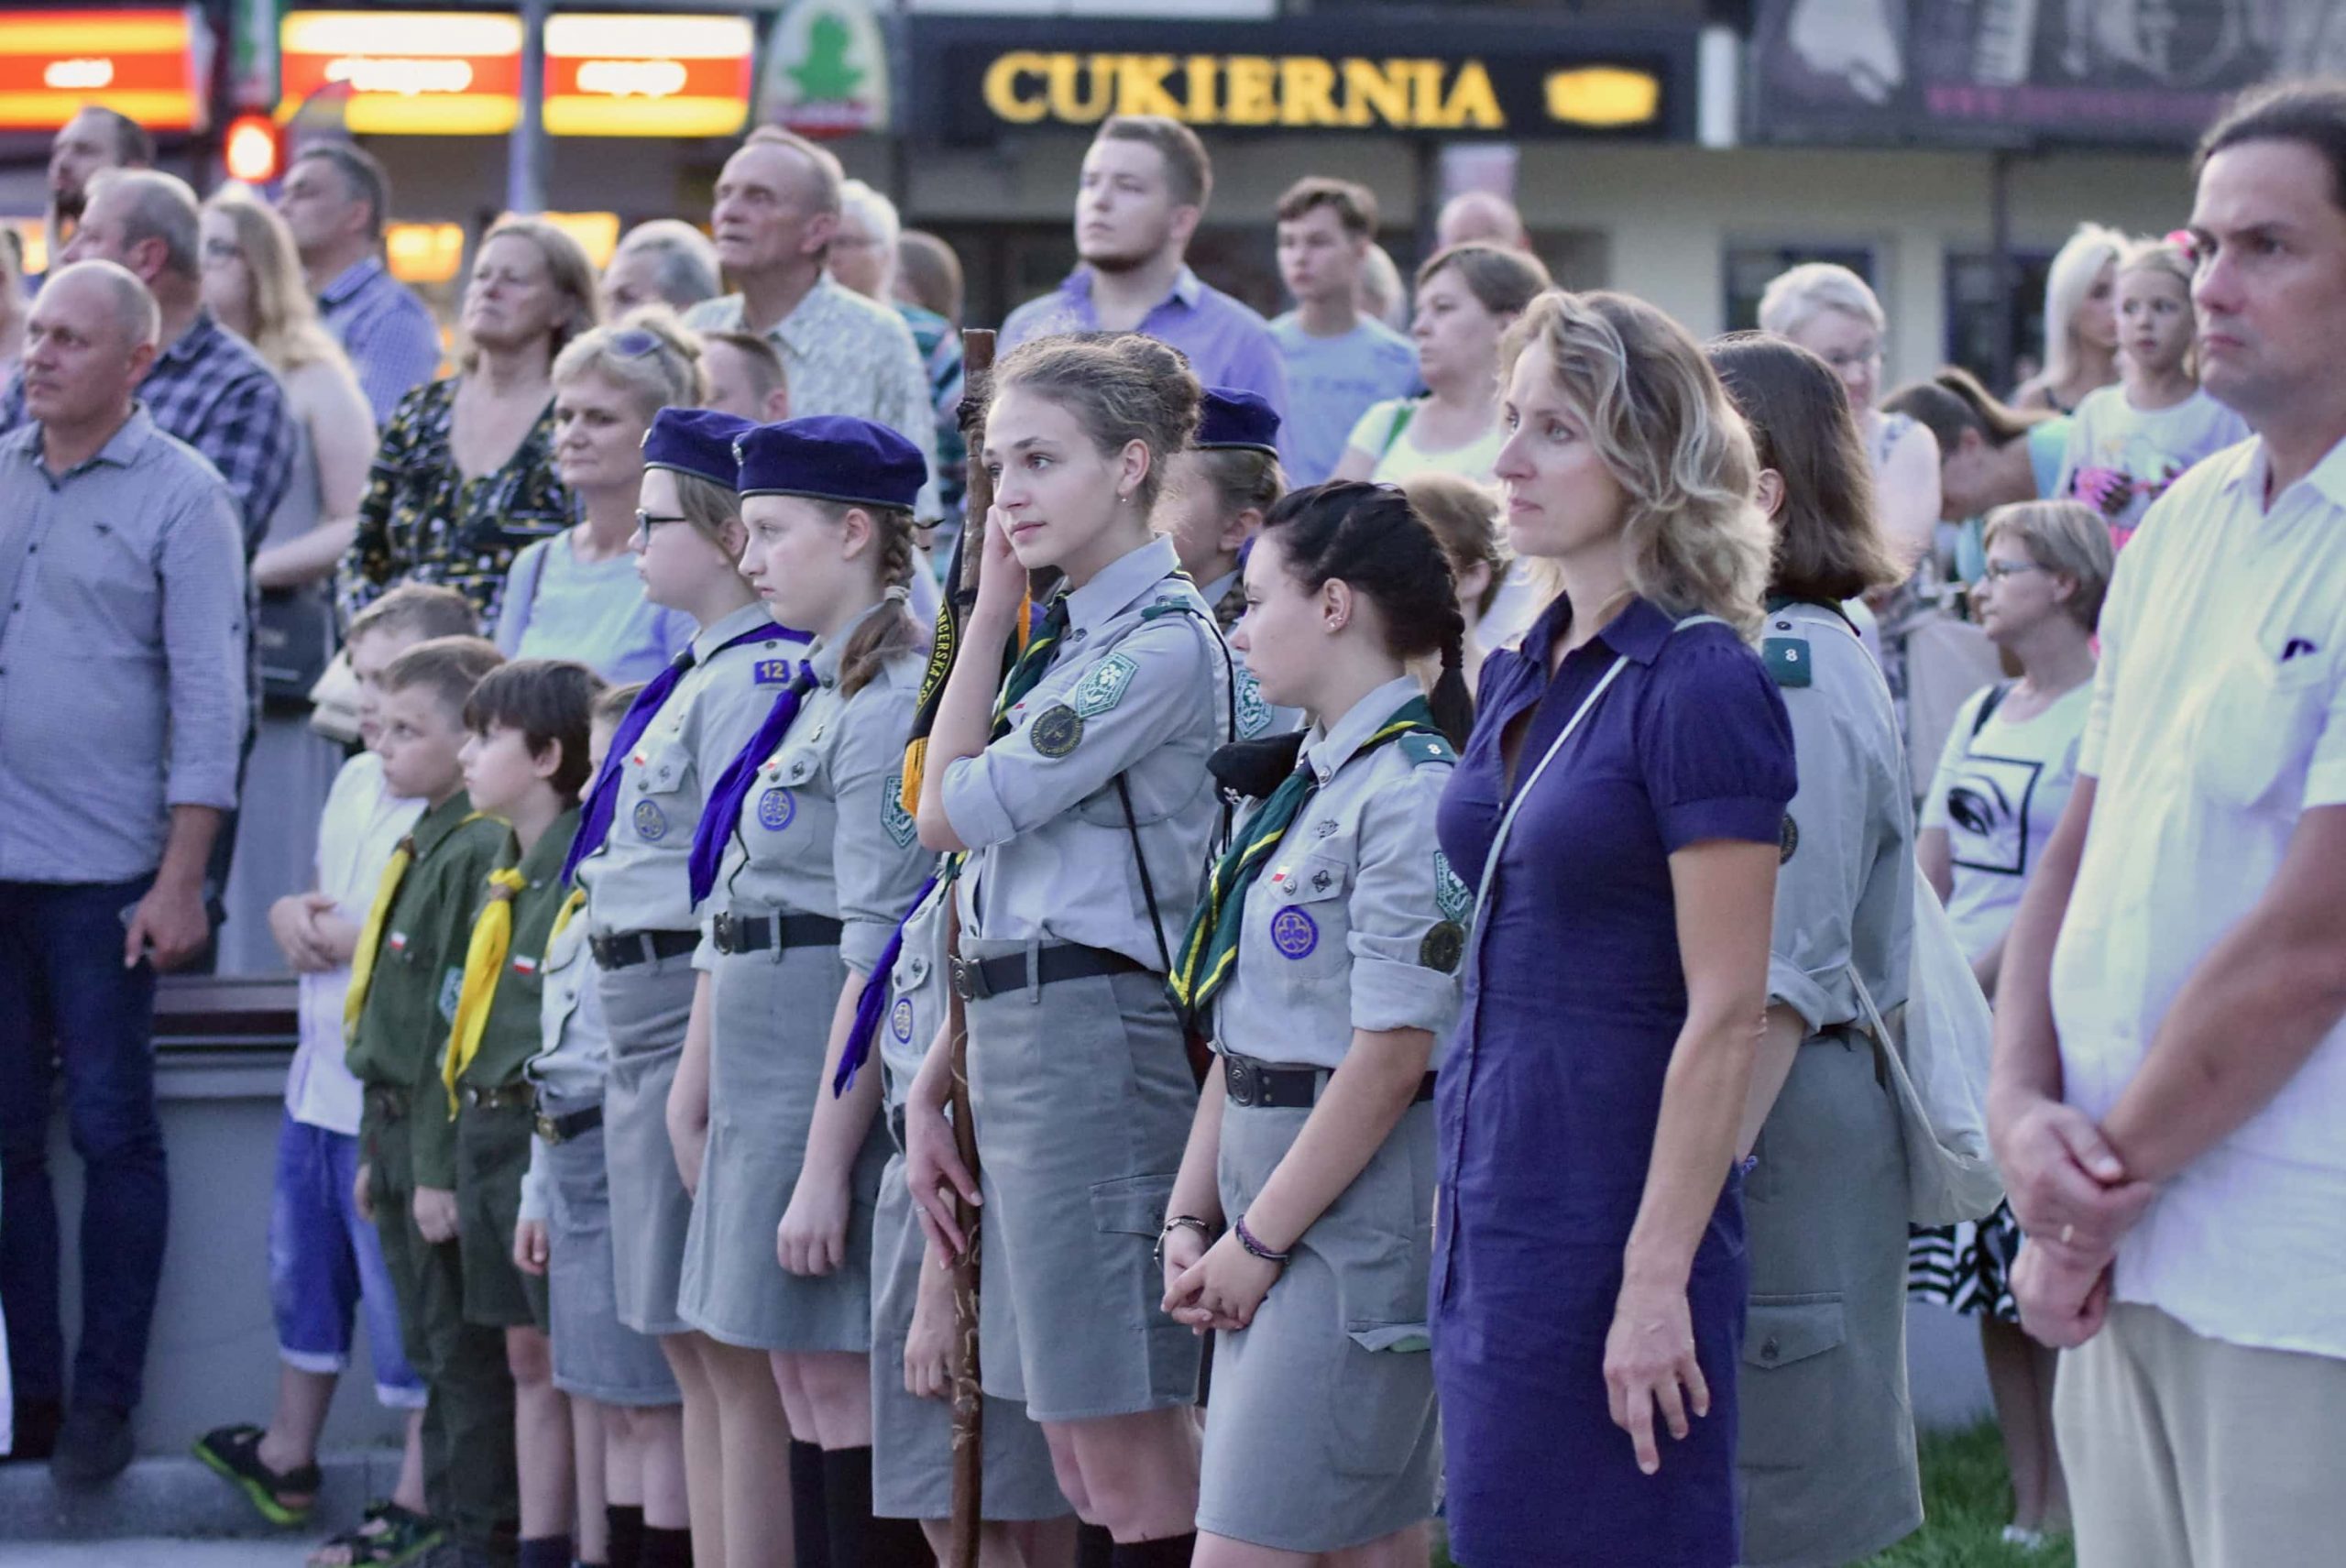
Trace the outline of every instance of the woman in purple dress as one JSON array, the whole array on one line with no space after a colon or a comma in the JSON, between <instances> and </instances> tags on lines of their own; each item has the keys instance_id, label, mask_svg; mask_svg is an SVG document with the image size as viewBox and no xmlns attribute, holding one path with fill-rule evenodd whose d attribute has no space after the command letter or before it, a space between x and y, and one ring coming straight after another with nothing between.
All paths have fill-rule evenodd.
<instances>
[{"instance_id":1,"label":"woman in purple dress","mask_svg":"<svg viewBox=\"0 0 2346 1568\"><path fill-rule=\"evenodd\" d=\"M1444 795L1438 828L1447 867L1478 892L1462 1018L1439 1085L1442 1188L1431 1287L1434 1364L1445 1429L1452 1553L1466 1566L1638 1563L1649 1568L1724 1568L1737 1561L1735 1376L1748 1281L1734 1146L1765 1001L1775 871L1795 776L1791 729L1776 686L1745 640L1760 624L1770 546L1750 442L1698 347L1669 317L1626 295L1548 293L1534 302L1503 348L1506 440L1498 462L1513 551L1551 562L1563 587L1516 651L1493 652L1482 670L1476 729Z\"/></svg>"}]
</instances>

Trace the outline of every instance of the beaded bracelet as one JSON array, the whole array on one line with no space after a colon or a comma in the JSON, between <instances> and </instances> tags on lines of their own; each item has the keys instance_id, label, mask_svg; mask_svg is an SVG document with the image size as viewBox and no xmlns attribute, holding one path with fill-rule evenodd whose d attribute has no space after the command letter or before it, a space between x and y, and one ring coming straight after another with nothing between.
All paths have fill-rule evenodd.
<instances>
[{"instance_id":1,"label":"beaded bracelet","mask_svg":"<svg viewBox=\"0 0 2346 1568\"><path fill-rule=\"evenodd\" d=\"M1163 1264L1165 1242L1176 1229L1193 1229L1210 1245L1217 1238L1217 1232L1209 1223L1198 1216L1183 1214L1168 1217L1161 1229L1154 1253L1155 1261L1160 1267Z\"/></svg>"},{"instance_id":2,"label":"beaded bracelet","mask_svg":"<svg viewBox=\"0 0 2346 1568\"><path fill-rule=\"evenodd\" d=\"M1243 1248L1251 1255L1258 1259L1277 1264L1284 1264L1289 1260L1291 1253L1271 1250L1259 1242L1248 1229L1243 1212L1233 1221L1232 1227Z\"/></svg>"}]
</instances>

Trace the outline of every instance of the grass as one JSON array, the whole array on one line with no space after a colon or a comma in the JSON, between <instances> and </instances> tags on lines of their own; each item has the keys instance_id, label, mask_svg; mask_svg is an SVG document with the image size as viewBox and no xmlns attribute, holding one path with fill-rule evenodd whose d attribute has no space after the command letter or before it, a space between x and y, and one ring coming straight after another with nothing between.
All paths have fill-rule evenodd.
<instances>
[{"instance_id":1,"label":"grass","mask_svg":"<svg viewBox=\"0 0 2346 1568\"><path fill-rule=\"evenodd\" d=\"M1960 1432L1924 1435L1921 1456L1926 1523L1920 1531L1887 1552L1867 1561L1862 1568L2074 1568L2074 1553L2066 1538L2043 1552L2032 1552L2003 1543L1999 1537L2009 1519L2012 1501L1999 1434L1991 1421ZM1436 1548L1435 1568L1453 1568L1447 1554Z\"/></svg>"}]
</instances>

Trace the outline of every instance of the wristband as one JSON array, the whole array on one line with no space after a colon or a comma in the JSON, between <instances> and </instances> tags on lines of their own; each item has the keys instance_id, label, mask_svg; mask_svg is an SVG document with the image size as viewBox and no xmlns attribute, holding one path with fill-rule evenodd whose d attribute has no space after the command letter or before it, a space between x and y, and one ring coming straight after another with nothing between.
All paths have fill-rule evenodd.
<instances>
[{"instance_id":1,"label":"wristband","mask_svg":"<svg viewBox=\"0 0 2346 1568\"><path fill-rule=\"evenodd\" d=\"M1216 1238L1216 1231L1209 1223L1198 1216L1183 1214L1169 1217L1161 1229L1154 1252L1154 1260L1160 1267L1163 1264L1165 1242L1176 1229L1193 1229L1211 1245Z\"/></svg>"},{"instance_id":2,"label":"wristband","mask_svg":"<svg viewBox=\"0 0 2346 1568\"><path fill-rule=\"evenodd\" d=\"M1260 1243L1248 1229L1243 1212L1233 1221L1232 1227L1243 1248L1251 1255L1261 1260L1283 1265L1290 1259L1290 1252L1272 1251Z\"/></svg>"}]
</instances>

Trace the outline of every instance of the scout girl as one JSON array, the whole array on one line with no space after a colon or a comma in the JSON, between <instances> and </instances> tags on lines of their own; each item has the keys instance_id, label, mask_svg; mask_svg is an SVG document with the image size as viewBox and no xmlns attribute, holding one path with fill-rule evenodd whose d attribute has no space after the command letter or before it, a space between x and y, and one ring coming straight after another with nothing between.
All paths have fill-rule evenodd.
<instances>
[{"instance_id":1,"label":"scout girl","mask_svg":"<svg viewBox=\"0 0 2346 1568\"><path fill-rule=\"evenodd\" d=\"M1434 1170L1433 1051L1455 1015L1468 894L1432 846L1439 797L1472 721L1460 664L1465 625L1442 545L1397 489L1343 482L1298 492L1273 508L1246 566L1247 613L1234 638L1270 701L1322 716L1307 734L1249 747L1259 776L1238 786L1263 798L1214 869L1171 976L1174 998L1212 1025L1221 1069L1208 1077L1163 1234L1165 1307L1180 1322L1218 1332L1214 1397L1207 1412L1197 1564L1276 1564L1294 1554L1340 1553L1348 1565L1423 1563L1440 1451L1425 1321ZM1408 663L1431 655L1442 672L1429 702ZM1216 772L1236 778L1226 751Z\"/></svg>"},{"instance_id":2,"label":"scout girl","mask_svg":"<svg viewBox=\"0 0 2346 1568\"><path fill-rule=\"evenodd\" d=\"M1178 354L1140 335L1038 338L1004 357L988 416L982 460L997 477L979 593L929 740L918 813L925 845L970 853L954 885L961 933L955 982L967 1001L969 1076L990 1222L1004 1266L983 1292L986 1391L1025 1400L1048 1436L1061 1488L1081 1515L1110 1530L1119 1568L1188 1563L1196 1506L1198 1340L1164 1312L1153 1250L1197 1096L1181 1029L1162 985L1219 810L1206 759L1229 735L1233 665L1205 603L1147 522L1170 457L1189 445L1200 389ZM908 1184L935 1245L948 1256L963 1245L950 1195L979 1201L943 1115L950 1066L949 1041L933 1044L907 1100ZM997 697L995 675L1023 608L1029 569L1055 567L1063 578Z\"/></svg>"},{"instance_id":3,"label":"scout girl","mask_svg":"<svg viewBox=\"0 0 2346 1568\"><path fill-rule=\"evenodd\" d=\"M676 1313L676 1297L691 1203L686 1186L701 1168L698 1124L672 1138L666 1113L696 987L690 956L698 944L685 861L707 790L790 683L806 636L777 624L733 565L744 544L732 443L750 424L711 411L662 409L648 433L634 549L647 599L691 615L698 629L683 653L642 692L621 723L585 803L571 867L589 897L585 917L611 1050L603 1101L617 1319L630 1330L659 1336L683 1394L696 1550L704 1560L721 1560L730 1540L749 1561L789 1530L785 1499L766 1480L784 1461L754 1446L779 1420L779 1406L762 1360L701 1336Z\"/></svg>"},{"instance_id":4,"label":"scout girl","mask_svg":"<svg viewBox=\"0 0 2346 1568\"><path fill-rule=\"evenodd\" d=\"M748 541L741 569L773 614L815 633L805 662L768 717L712 791L694 839L691 892L708 907L686 1052L707 1065L678 1088L705 1094L707 1137L678 1300L681 1316L716 1342L765 1354L792 1439L820 1448L819 1512L801 1450L793 1502L799 1559L839 1565L915 1561L926 1550L916 1525L871 1519L870 1273L872 1211L886 1151L874 1073L840 1097L828 1091L863 986L929 867L902 798L903 751L916 704L926 641L904 607L915 562L911 510L926 474L919 450L882 424L823 416L757 427L737 443Z\"/></svg>"},{"instance_id":5,"label":"scout girl","mask_svg":"<svg viewBox=\"0 0 2346 1568\"><path fill-rule=\"evenodd\" d=\"M1199 587L1225 637L1235 627L1246 606L1241 566L1249 543L1288 487L1276 445L1281 418L1261 396L1242 390L1206 389L1201 397L1199 424L1190 448L1172 460L1158 518L1175 544L1181 568ZM1300 729L1305 715L1290 709L1276 709L1263 700L1242 656L1237 662L1235 723L1239 738Z\"/></svg>"}]
</instances>

